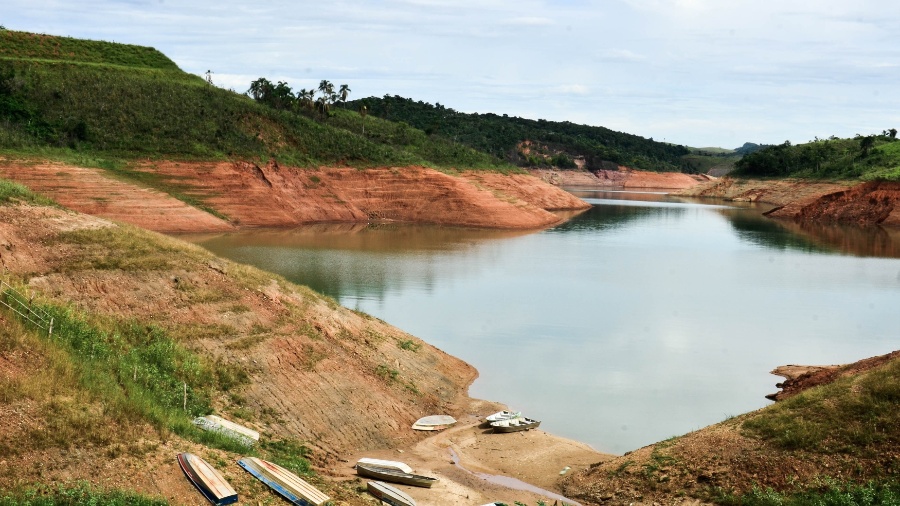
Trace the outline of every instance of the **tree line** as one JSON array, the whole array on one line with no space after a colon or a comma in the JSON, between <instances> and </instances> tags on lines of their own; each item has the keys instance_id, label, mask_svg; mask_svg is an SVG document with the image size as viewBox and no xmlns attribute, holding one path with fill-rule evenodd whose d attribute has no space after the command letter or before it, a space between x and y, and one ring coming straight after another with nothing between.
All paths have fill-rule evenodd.
<instances>
[{"instance_id":1,"label":"tree line","mask_svg":"<svg viewBox=\"0 0 900 506\"><path fill-rule=\"evenodd\" d=\"M327 80L322 80L316 89L308 89L304 88L295 93L286 82L280 81L273 83L265 78L261 77L251 83L246 93L256 101L278 110L307 111L316 111L326 116L331 107L338 102L345 103L351 91L347 84L341 84L336 91L334 84Z\"/></svg>"},{"instance_id":2,"label":"tree line","mask_svg":"<svg viewBox=\"0 0 900 506\"><path fill-rule=\"evenodd\" d=\"M843 139L832 136L826 139L816 138L809 143L794 145L789 141L777 145L767 146L757 151L747 154L735 164L736 170L735 174L751 176L774 177L796 176L807 177L859 177L868 174L877 174L885 169L900 164L900 149L885 149L896 141L897 129L891 128L883 131L881 135L858 135L850 139Z\"/></svg>"}]
</instances>

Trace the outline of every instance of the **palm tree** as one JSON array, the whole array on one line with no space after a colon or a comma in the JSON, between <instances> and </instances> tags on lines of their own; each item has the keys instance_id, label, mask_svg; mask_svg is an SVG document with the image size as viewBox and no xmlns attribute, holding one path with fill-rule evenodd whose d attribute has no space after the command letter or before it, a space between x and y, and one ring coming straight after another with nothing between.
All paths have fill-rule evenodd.
<instances>
[{"instance_id":1,"label":"palm tree","mask_svg":"<svg viewBox=\"0 0 900 506\"><path fill-rule=\"evenodd\" d=\"M366 105L361 105L359 109L359 113L362 118L362 134L364 137L365 133L365 119L367 115L367 109Z\"/></svg>"},{"instance_id":2,"label":"palm tree","mask_svg":"<svg viewBox=\"0 0 900 506\"><path fill-rule=\"evenodd\" d=\"M334 87L332 83L326 80L321 80L318 89L323 95L320 99L320 102L322 106L322 112L327 113L329 101L334 94Z\"/></svg>"},{"instance_id":3,"label":"palm tree","mask_svg":"<svg viewBox=\"0 0 900 506\"><path fill-rule=\"evenodd\" d=\"M339 92L340 98L342 102L346 102L348 96L351 91L348 85L343 83L340 87Z\"/></svg>"}]
</instances>

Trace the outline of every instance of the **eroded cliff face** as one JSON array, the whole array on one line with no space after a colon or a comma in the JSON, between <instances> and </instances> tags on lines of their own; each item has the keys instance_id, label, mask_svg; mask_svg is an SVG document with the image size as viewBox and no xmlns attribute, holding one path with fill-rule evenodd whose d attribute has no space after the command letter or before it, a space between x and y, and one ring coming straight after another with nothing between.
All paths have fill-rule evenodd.
<instances>
[{"instance_id":1,"label":"eroded cliff face","mask_svg":"<svg viewBox=\"0 0 900 506\"><path fill-rule=\"evenodd\" d=\"M186 204L168 194L112 178L104 171L53 163L28 164L6 161L0 165L0 176L22 183L74 210L130 223L152 230L167 232L200 232L228 230L237 227L285 227L320 222L349 222L392 221L509 229L538 229L559 223L564 219L551 211L588 209L589 205L568 193L529 175L523 174L508 175L484 172L467 172L448 174L422 167L400 167L367 169L341 168L302 169L282 166L272 162L262 166L245 161L209 163L158 162L139 165L136 170L146 173L213 210L222 218Z\"/></svg>"},{"instance_id":2,"label":"eroded cliff face","mask_svg":"<svg viewBox=\"0 0 900 506\"><path fill-rule=\"evenodd\" d=\"M827 223L853 224L863 226L880 225L893 228L900 227L900 182L822 182L791 179L785 180L741 180L730 178L724 178L680 191L678 195L723 198L730 200L766 203L776 207L766 214L771 217L791 220L802 224Z\"/></svg>"}]
</instances>

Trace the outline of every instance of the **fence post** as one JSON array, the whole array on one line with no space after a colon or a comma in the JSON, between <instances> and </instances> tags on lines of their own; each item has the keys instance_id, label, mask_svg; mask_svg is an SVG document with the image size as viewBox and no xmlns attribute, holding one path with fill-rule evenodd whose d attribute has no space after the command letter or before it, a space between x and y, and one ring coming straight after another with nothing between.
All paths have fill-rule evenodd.
<instances>
[{"instance_id":1,"label":"fence post","mask_svg":"<svg viewBox=\"0 0 900 506\"><path fill-rule=\"evenodd\" d=\"M183 410L186 411L187 397L187 387L186 382L183 383L184 387L184 395L183 406Z\"/></svg>"}]
</instances>

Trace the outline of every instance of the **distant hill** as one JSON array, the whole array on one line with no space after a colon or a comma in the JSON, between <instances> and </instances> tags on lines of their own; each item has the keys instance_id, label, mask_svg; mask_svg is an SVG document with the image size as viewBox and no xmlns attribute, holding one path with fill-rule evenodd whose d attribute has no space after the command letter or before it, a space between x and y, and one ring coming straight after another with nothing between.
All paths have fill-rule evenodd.
<instances>
[{"instance_id":1,"label":"distant hill","mask_svg":"<svg viewBox=\"0 0 900 506\"><path fill-rule=\"evenodd\" d=\"M794 145L789 142L773 146L766 146L745 155L736 165L736 174L757 177L794 177L881 180L900 180L900 142L896 138L896 130L892 129L879 135L859 136L849 139L842 139L834 137L826 139L817 139L809 143Z\"/></svg>"},{"instance_id":2,"label":"distant hill","mask_svg":"<svg viewBox=\"0 0 900 506\"><path fill-rule=\"evenodd\" d=\"M403 122L430 135L452 140L519 166L571 168L578 166L588 170L613 169L620 165L647 170L696 172L682 157L690 153L687 148L600 127L542 120L534 120L490 113L483 114L459 112L438 103L434 105L404 97L386 95L382 98L372 97L348 102L347 107L356 110L365 105L370 115L396 122Z\"/></svg>"},{"instance_id":3,"label":"distant hill","mask_svg":"<svg viewBox=\"0 0 900 506\"><path fill-rule=\"evenodd\" d=\"M245 95L217 88L199 76L184 73L168 58L154 48L0 30L0 149L82 158L133 159L139 158L206 159L248 158L265 160L273 158L283 164L298 166L342 165L366 166L407 165L508 170L513 167L491 156L451 142L432 142L427 136L404 125L375 125L377 118L369 122L370 135L363 135L352 121L358 115L342 110L330 124L291 111L277 110L256 102Z\"/></svg>"}]
</instances>

